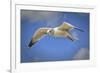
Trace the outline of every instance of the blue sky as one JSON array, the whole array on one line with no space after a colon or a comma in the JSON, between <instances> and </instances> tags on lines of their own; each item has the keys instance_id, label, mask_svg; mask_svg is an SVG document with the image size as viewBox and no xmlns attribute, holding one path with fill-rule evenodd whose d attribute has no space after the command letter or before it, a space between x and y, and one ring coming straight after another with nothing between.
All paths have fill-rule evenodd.
<instances>
[{"instance_id":1,"label":"blue sky","mask_svg":"<svg viewBox=\"0 0 100 73\"><path fill-rule=\"evenodd\" d=\"M82 60L89 59L89 28L89 13L70 12L63 12L47 11L42 11L26 10L21 10L21 58L21 63L35 62L39 62L54 61L59 61L76 60ZM66 38L59 38L51 36L48 35L44 37L38 42L36 44L31 47L33 48L28 48L28 45L30 41L36 30L42 27L55 27L60 25L64 22L67 22L75 26L84 30L84 32L81 32L77 30L73 30L71 31L73 35L79 38L79 40L76 40L73 42Z\"/></svg>"}]
</instances>

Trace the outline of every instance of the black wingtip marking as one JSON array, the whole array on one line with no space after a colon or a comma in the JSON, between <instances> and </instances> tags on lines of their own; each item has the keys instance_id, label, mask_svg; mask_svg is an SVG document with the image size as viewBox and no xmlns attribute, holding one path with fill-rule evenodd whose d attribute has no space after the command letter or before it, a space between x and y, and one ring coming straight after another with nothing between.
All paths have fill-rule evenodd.
<instances>
[{"instance_id":1,"label":"black wingtip marking","mask_svg":"<svg viewBox=\"0 0 100 73\"><path fill-rule=\"evenodd\" d=\"M31 40L28 46L30 48L31 48L33 44L32 41L33 40Z\"/></svg>"},{"instance_id":2,"label":"black wingtip marking","mask_svg":"<svg viewBox=\"0 0 100 73\"><path fill-rule=\"evenodd\" d=\"M30 49L36 42L33 43L32 40L31 40L28 46Z\"/></svg>"}]
</instances>

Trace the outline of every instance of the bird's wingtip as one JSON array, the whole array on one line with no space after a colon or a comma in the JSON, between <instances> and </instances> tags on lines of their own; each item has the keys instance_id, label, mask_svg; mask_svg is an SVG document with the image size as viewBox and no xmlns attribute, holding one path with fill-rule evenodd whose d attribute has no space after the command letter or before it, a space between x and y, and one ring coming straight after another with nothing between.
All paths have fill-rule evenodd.
<instances>
[{"instance_id":1,"label":"bird's wingtip","mask_svg":"<svg viewBox=\"0 0 100 73\"><path fill-rule=\"evenodd\" d=\"M79 28L75 27L75 29L80 31L83 32L84 32L84 30Z\"/></svg>"},{"instance_id":2,"label":"bird's wingtip","mask_svg":"<svg viewBox=\"0 0 100 73\"><path fill-rule=\"evenodd\" d=\"M30 49L36 42L33 43L32 40L31 40L28 46Z\"/></svg>"},{"instance_id":3,"label":"bird's wingtip","mask_svg":"<svg viewBox=\"0 0 100 73\"><path fill-rule=\"evenodd\" d=\"M28 46L30 48L31 48L33 44L32 41L33 40L31 40Z\"/></svg>"}]
</instances>

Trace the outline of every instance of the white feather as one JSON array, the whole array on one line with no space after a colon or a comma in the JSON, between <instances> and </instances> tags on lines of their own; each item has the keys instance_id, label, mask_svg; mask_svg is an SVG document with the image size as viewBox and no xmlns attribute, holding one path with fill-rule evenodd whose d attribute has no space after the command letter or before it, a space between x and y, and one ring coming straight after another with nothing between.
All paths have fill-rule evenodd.
<instances>
[{"instance_id":1,"label":"white feather","mask_svg":"<svg viewBox=\"0 0 100 73\"><path fill-rule=\"evenodd\" d=\"M54 31L58 31L58 28L54 28Z\"/></svg>"}]
</instances>

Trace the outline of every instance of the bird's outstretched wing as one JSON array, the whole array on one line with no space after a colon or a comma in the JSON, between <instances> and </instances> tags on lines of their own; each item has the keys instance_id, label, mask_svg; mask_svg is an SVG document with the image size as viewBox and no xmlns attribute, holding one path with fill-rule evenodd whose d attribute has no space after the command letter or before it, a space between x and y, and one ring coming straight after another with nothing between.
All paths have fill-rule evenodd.
<instances>
[{"instance_id":1,"label":"bird's outstretched wing","mask_svg":"<svg viewBox=\"0 0 100 73\"><path fill-rule=\"evenodd\" d=\"M74 27L74 26L66 22L63 22L63 24L57 27L59 30L68 30L66 31L73 29Z\"/></svg>"},{"instance_id":2,"label":"bird's outstretched wing","mask_svg":"<svg viewBox=\"0 0 100 73\"><path fill-rule=\"evenodd\" d=\"M33 36L28 46L28 47L32 47L32 45L33 45L39 40L46 34L47 34L47 31L51 28L41 28L37 30Z\"/></svg>"},{"instance_id":3,"label":"bird's outstretched wing","mask_svg":"<svg viewBox=\"0 0 100 73\"><path fill-rule=\"evenodd\" d=\"M78 30L82 32L85 32L83 30L70 24L71 23L63 22L63 24L58 27L56 27L60 30L64 30L68 31L74 29Z\"/></svg>"}]
</instances>

